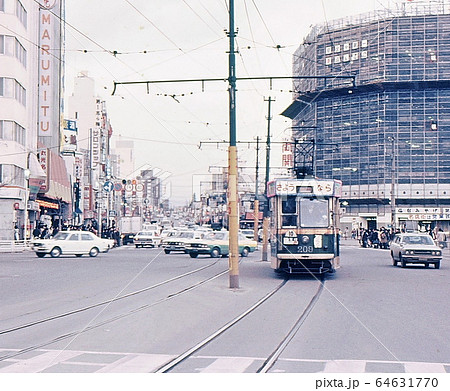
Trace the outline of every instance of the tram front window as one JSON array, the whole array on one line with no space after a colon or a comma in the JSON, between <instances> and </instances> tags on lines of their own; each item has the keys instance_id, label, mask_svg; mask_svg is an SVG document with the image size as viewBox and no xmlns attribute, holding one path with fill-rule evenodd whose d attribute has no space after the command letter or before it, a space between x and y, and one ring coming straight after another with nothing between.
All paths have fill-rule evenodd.
<instances>
[{"instance_id":1,"label":"tram front window","mask_svg":"<svg viewBox=\"0 0 450 391\"><path fill-rule=\"evenodd\" d=\"M328 208L328 201L321 199L313 199L302 198L300 201L300 227L329 227Z\"/></svg>"},{"instance_id":2,"label":"tram front window","mask_svg":"<svg viewBox=\"0 0 450 391\"><path fill-rule=\"evenodd\" d=\"M287 227L296 227L297 225L297 206L296 197L294 196L287 196L286 200L282 200L282 226Z\"/></svg>"}]
</instances>

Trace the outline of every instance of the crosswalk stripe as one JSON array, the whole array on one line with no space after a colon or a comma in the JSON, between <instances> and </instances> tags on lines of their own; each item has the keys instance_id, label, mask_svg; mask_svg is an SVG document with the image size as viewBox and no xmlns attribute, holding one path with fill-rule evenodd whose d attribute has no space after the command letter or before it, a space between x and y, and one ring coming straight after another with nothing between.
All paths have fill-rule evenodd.
<instances>
[{"instance_id":1,"label":"crosswalk stripe","mask_svg":"<svg viewBox=\"0 0 450 391\"><path fill-rule=\"evenodd\" d=\"M109 352L58 350L37 350L34 357L28 358L18 356L0 361L3 365L0 369L0 373L37 373L47 370L52 371L53 367L58 372L56 365L73 365L72 370L79 366L90 366L99 373L146 373L153 372L170 360L174 359L177 355L115 352ZM450 363L408 362L373 360L330 360L285 358L279 359L280 363L314 363L317 373L364 373L372 368L366 365L379 364L402 364L404 373L446 373ZM264 361L264 357L236 357L202 356L192 356L193 363L197 360L209 360L212 364L195 369L196 372L209 373L242 373L246 371L257 362L260 363ZM18 352L18 349L0 349L3 353L8 352ZM91 355L92 359L88 360L86 355ZM107 359L101 359L105 355L109 355Z\"/></svg>"},{"instance_id":2,"label":"crosswalk stripe","mask_svg":"<svg viewBox=\"0 0 450 391\"><path fill-rule=\"evenodd\" d=\"M323 371L328 373L332 372L337 373L364 373L365 371L366 361L343 360L341 361L327 361Z\"/></svg>"},{"instance_id":3,"label":"crosswalk stripe","mask_svg":"<svg viewBox=\"0 0 450 391\"><path fill-rule=\"evenodd\" d=\"M446 371L444 365L437 363L429 363L411 362L407 362L409 363L404 363L405 372L408 373L446 373Z\"/></svg>"},{"instance_id":4,"label":"crosswalk stripe","mask_svg":"<svg viewBox=\"0 0 450 391\"><path fill-rule=\"evenodd\" d=\"M165 355L159 354L132 354L124 357L105 366L97 371L97 373L146 373L151 372L155 370L171 359L172 359L176 356Z\"/></svg>"},{"instance_id":5,"label":"crosswalk stripe","mask_svg":"<svg viewBox=\"0 0 450 391\"><path fill-rule=\"evenodd\" d=\"M49 351L32 358L18 361L6 367L0 368L0 373L35 373L40 372L48 368L61 362L72 358L82 354L82 352L76 351L62 351L57 350L53 351Z\"/></svg>"},{"instance_id":6,"label":"crosswalk stripe","mask_svg":"<svg viewBox=\"0 0 450 391\"><path fill-rule=\"evenodd\" d=\"M233 357L221 357L223 358L218 358L210 365L199 371L205 373L242 373L255 361L254 359Z\"/></svg>"}]
</instances>

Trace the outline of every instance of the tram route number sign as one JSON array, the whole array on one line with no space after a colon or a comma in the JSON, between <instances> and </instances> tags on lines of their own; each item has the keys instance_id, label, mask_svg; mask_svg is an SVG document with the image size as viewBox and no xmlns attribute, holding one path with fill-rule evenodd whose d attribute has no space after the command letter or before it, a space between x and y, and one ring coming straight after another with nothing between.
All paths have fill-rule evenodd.
<instances>
[{"instance_id":1,"label":"tram route number sign","mask_svg":"<svg viewBox=\"0 0 450 391\"><path fill-rule=\"evenodd\" d=\"M296 233L294 230L290 230L288 231L287 231L283 239L283 244L286 245L298 245L298 238Z\"/></svg>"}]
</instances>

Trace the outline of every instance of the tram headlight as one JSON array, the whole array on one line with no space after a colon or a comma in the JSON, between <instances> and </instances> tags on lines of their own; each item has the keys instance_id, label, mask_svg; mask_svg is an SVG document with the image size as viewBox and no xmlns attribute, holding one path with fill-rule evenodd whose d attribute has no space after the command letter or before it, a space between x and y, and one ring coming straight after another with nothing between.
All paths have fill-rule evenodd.
<instances>
[{"instance_id":1,"label":"tram headlight","mask_svg":"<svg viewBox=\"0 0 450 391\"><path fill-rule=\"evenodd\" d=\"M310 240L309 236L305 235L304 234L301 238L301 242L304 244L307 244Z\"/></svg>"}]
</instances>

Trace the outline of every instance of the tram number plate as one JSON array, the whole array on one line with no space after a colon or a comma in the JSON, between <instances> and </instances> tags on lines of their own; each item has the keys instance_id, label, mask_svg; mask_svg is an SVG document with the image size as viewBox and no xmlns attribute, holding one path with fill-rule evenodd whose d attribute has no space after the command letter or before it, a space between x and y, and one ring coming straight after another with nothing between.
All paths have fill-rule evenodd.
<instances>
[{"instance_id":1,"label":"tram number plate","mask_svg":"<svg viewBox=\"0 0 450 391\"><path fill-rule=\"evenodd\" d=\"M310 253L314 252L313 246L299 246L298 249L298 253Z\"/></svg>"},{"instance_id":2,"label":"tram number plate","mask_svg":"<svg viewBox=\"0 0 450 391\"><path fill-rule=\"evenodd\" d=\"M283 240L283 244L288 245L298 245L298 238L296 237L284 237Z\"/></svg>"}]
</instances>

